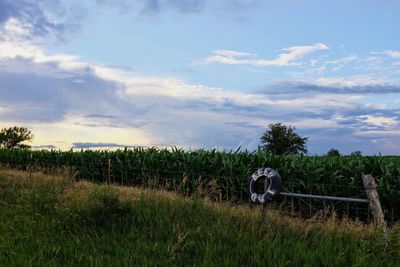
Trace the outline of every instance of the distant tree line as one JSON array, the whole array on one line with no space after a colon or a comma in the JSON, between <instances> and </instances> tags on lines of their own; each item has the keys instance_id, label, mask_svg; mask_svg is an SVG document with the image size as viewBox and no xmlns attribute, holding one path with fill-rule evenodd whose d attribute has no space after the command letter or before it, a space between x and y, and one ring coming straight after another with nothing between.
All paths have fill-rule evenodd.
<instances>
[{"instance_id":1,"label":"distant tree line","mask_svg":"<svg viewBox=\"0 0 400 267\"><path fill-rule=\"evenodd\" d=\"M261 144L264 149L272 154L281 155L298 155L307 154L307 143L308 137L301 136L295 132L296 128L292 126L287 126L280 123L269 124L266 131L261 135ZM32 147L25 143L27 142L31 142L34 137L33 133L28 128L15 126L14 127L4 128L0 130L0 148L6 149L21 148L28 148ZM326 156L333 157L340 157L341 155L340 150L333 148L327 152ZM352 156L361 156L361 151L355 151L350 154Z\"/></svg>"}]
</instances>

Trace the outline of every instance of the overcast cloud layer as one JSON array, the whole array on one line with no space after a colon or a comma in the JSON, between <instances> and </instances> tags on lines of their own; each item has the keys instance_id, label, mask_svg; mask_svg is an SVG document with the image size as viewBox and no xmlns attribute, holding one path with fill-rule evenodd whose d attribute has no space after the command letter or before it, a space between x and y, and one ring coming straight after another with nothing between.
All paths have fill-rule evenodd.
<instances>
[{"instance_id":1,"label":"overcast cloud layer","mask_svg":"<svg viewBox=\"0 0 400 267\"><path fill-rule=\"evenodd\" d=\"M204 83L189 81L179 75L154 75L132 68L83 59L84 55L62 52L50 47L46 42L73 38L70 33L79 34L85 20L92 20L91 9L109 7L112 3L106 0L99 0L80 8L78 13L72 11L77 7L62 1L4 1L0 3L0 95L0 127L23 125L32 129L36 137L33 145L37 148L111 148L143 146L177 146L193 148L255 149L259 143L259 138L269 123L281 122L296 126L300 133L309 137L309 152L322 154L335 146L345 153L360 150L367 154L400 154L400 88L399 73L400 51L393 46L381 51L373 51L357 54L343 54L338 47L322 40L294 43L263 55L249 51L233 50L229 47L217 47L201 57L196 55L186 65L193 75L223 66L233 68L242 68L241 72L278 74L273 78L247 86L242 90L234 89L229 86L212 86L208 81ZM196 16L200 13L211 14L209 1L143 1L134 5L127 1L120 1L114 6L122 16L155 14L173 12ZM235 1L219 5L234 15L241 6L248 8L250 14L254 14L253 7L261 4L257 1Z\"/></svg>"}]
</instances>

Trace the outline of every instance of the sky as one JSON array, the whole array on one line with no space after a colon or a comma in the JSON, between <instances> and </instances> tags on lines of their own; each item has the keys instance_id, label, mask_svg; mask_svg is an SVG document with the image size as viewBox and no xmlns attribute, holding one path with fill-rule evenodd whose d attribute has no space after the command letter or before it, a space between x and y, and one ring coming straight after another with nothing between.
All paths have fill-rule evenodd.
<instances>
[{"instance_id":1,"label":"sky","mask_svg":"<svg viewBox=\"0 0 400 267\"><path fill-rule=\"evenodd\" d=\"M270 124L279 122L295 127L298 134L308 137L308 151L310 155L322 155L332 148L337 148L345 155L357 150L367 155L400 155L400 0L365 1L237 0L133 0L0 0L0 128L17 125L29 128L36 135L31 145L35 148L69 149L74 148L111 148L143 146L172 147L234 150L240 148L254 151L260 143L260 137Z\"/></svg>"}]
</instances>

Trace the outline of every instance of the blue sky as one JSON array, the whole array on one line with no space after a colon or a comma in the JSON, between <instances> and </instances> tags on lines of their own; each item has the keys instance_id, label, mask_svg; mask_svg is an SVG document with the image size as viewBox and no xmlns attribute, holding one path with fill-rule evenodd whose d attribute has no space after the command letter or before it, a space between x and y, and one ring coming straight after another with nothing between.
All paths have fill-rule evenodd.
<instances>
[{"instance_id":1,"label":"blue sky","mask_svg":"<svg viewBox=\"0 0 400 267\"><path fill-rule=\"evenodd\" d=\"M365 154L400 154L400 1L339 1L173 0L142 0L138 1L116 0L66 1L0 0L0 127L19 125L29 127L36 135L32 146L67 149L71 147L166 146L174 145L186 148L255 149L268 124L278 122L294 126L299 133L309 137L309 154L325 154L332 146L347 154L358 149Z\"/></svg>"}]
</instances>

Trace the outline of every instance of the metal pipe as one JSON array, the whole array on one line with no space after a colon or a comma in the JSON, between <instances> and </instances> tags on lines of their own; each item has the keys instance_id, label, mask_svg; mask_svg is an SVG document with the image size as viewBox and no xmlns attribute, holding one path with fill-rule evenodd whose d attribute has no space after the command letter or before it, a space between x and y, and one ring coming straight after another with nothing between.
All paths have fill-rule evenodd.
<instances>
[{"instance_id":1,"label":"metal pipe","mask_svg":"<svg viewBox=\"0 0 400 267\"><path fill-rule=\"evenodd\" d=\"M344 201L351 202L364 203L368 203L368 200L366 199L351 198L343 197L324 196L320 195L314 195L304 194L285 192L280 192L280 195L287 196L296 197L307 198L316 199L329 200Z\"/></svg>"}]
</instances>

